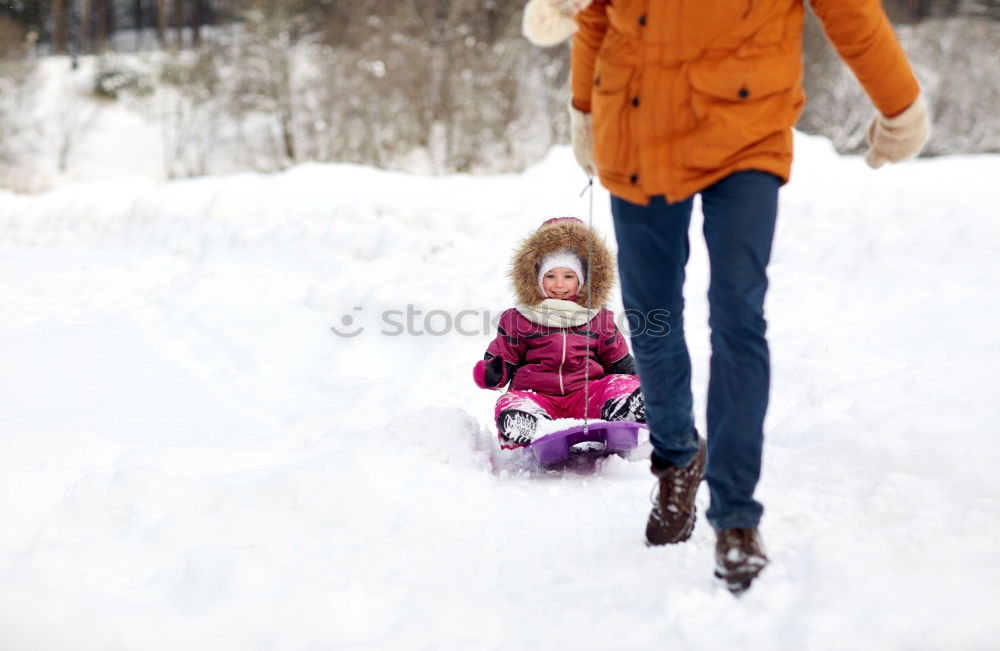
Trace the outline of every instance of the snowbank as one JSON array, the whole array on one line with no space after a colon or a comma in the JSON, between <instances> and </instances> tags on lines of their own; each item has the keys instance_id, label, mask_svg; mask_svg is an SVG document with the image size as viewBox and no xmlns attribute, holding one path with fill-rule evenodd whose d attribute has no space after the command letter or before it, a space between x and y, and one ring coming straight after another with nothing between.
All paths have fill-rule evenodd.
<instances>
[{"instance_id":1,"label":"snowbank","mask_svg":"<svg viewBox=\"0 0 1000 651\"><path fill-rule=\"evenodd\" d=\"M511 249L545 217L588 212L583 180L564 147L521 175L417 177L346 165L305 165L275 176L242 175L159 184L139 177L81 183L31 197L0 193L0 505L5 534L0 539L0 638L5 649L585 648L712 649L735 644L761 649L987 649L998 636L1000 507L997 383L1000 273L993 259L998 226L994 187L1000 156L924 160L871 173L858 158L838 158L826 140L799 136L794 180L783 191L768 307L775 375L760 496L767 509L762 529L773 563L748 594L737 601L710 579L714 536L702 519L688 545L648 550L641 542L652 480L642 462L616 458L566 473L537 472L496 450L490 420L495 394L475 389L469 372L493 334L488 322L512 302L503 274ZM689 270L688 323L700 427L707 377L706 258L696 222ZM606 193L596 191L593 222L613 241Z\"/></svg>"}]
</instances>

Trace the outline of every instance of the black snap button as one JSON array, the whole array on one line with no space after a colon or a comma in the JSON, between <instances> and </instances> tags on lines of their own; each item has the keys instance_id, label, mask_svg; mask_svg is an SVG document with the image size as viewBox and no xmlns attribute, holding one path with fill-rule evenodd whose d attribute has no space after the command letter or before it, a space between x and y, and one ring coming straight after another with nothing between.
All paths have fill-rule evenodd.
<instances>
[{"instance_id":1,"label":"black snap button","mask_svg":"<svg viewBox=\"0 0 1000 651\"><path fill-rule=\"evenodd\" d=\"M633 185L637 183L638 179L638 175L633 173L630 177L630 181Z\"/></svg>"},{"instance_id":2,"label":"black snap button","mask_svg":"<svg viewBox=\"0 0 1000 651\"><path fill-rule=\"evenodd\" d=\"M632 104L635 108L636 107L639 105L639 100L638 96L634 96L632 100Z\"/></svg>"},{"instance_id":3,"label":"black snap button","mask_svg":"<svg viewBox=\"0 0 1000 651\"><path fill-rule=\"evenodd\" d=\"M647 18L645 14L643 14L639 17L638 22L640 26L645 26L647 23Z\"/></svg>"},{"instance_id":4,"label":"black snap button","mask_svg":"<svg viewBox=\"0 0 1000 651\"><path fill-rule=\"evenodd\" d=\"M600 76L596 76L594 82L595 86L599 86L600 84L601 79Z\"/></svg>"},{"instance_id":5,"label":"black snap button","mask_svg":"<svg viewBox=\"0 0 1000 651\"><path fill-rule=\"evenodd\" d=\"M741 99L745 99L749 97L749 91L744 87L738 91L738 94Z\"/></svg>"}]
</instances>

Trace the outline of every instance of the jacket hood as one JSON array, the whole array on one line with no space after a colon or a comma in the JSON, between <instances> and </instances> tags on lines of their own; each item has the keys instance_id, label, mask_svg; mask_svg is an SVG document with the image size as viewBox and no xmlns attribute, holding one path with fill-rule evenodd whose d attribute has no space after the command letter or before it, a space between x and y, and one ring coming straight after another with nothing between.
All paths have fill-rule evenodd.
<instances>
[{"instance_id":1,"label":"jacket hood","mask_svg":"<svg viewBox=\"0 0 1000 651\"><path fill-rule=\"evenodd\" d=\"M615 271L614 260L601 235L590 229L579 219L567 217L547 221L524 240L514 254L509 273L517 302L527 306L536 306L545 299L540 290L538 280L538 265L545 256L564 249L572 250L583 262L586 282L578 289L576 303L587 308L587 287L589 283L592 296L590 308L595 309L605 306L615 282ZM588 243L592 244L588 265Z\"/></svg>"}]
</instances>

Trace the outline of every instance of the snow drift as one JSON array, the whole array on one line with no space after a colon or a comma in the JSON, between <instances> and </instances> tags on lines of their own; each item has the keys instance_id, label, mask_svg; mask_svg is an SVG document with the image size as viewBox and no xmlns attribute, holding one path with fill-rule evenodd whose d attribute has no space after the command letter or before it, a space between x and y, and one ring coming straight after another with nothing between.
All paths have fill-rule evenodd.
<instances>
[{"instance_id":1,"label":"snow drift","mask_svg":"<svg viewBox=\"0 0 1000 651\"><path fill-rule=\"evenodd\" d=\"M987 649L998 636L1000 505L997 374L1000 358L996 191L1000 156L922 160L871 173L858 158L838 158L826 140L799 136L794 178L782 193L768 304L774 376L760 497L767 508L761 529L773 562L746 596L737 600L710 579L714 536L702 518L689 544L649 550L641 543L652 479L642 461L617 457L561 474L541 471L496 450L490 419L495 394L475 388L469 372L493 334L489 322L512 302L503 271L516 240L546 217L588 212L583 180L565 147L519 175L420 177L348 165L304 165L274 176L242 175L157 184L139 177L81 183L29 198L0 192L0 578L0 646L6 649L78 649L559 648L712 649L737 644L760 649ZM688 324L700 427L707 379L706 260L696 222L688 286ZM593 222L614 244L606 196L596 191Z\"/></svg>"}]
</instances>

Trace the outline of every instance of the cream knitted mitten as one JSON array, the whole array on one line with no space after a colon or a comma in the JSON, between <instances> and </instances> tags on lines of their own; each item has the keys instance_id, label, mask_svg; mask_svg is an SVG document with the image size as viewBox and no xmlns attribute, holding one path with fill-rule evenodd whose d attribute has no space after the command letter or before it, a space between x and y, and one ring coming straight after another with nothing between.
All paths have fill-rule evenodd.
<instances>
[{"instance_id":1,"label":"cream knitted mitten","mask_svg":"<svg viewBox=\"0 0 1000 651\"><path fill-rule=\"evenodd\" d=\"M871 168L876 169L888 162L896 163L912 157L918 154L928 139L930 131L930 121L924 97L921 93L908 108L895 117L887 118L878 112L872 120L867 131L867 141L870 147L864 159Z\"/></svg>"},{"instance_id":2,"label":"cream knitted mitten","mask_svg":"<svg viewBox=\"0 0 1000 651\"><path fill-rule=\"evenodd\" d=\"M536 45L545 47L557 45L571 36L577 29L575 18L576 14L589 6L592 0L529 0L524 11L522 25L522 32L529 40Z\"/></svg>"}]
</instances>

